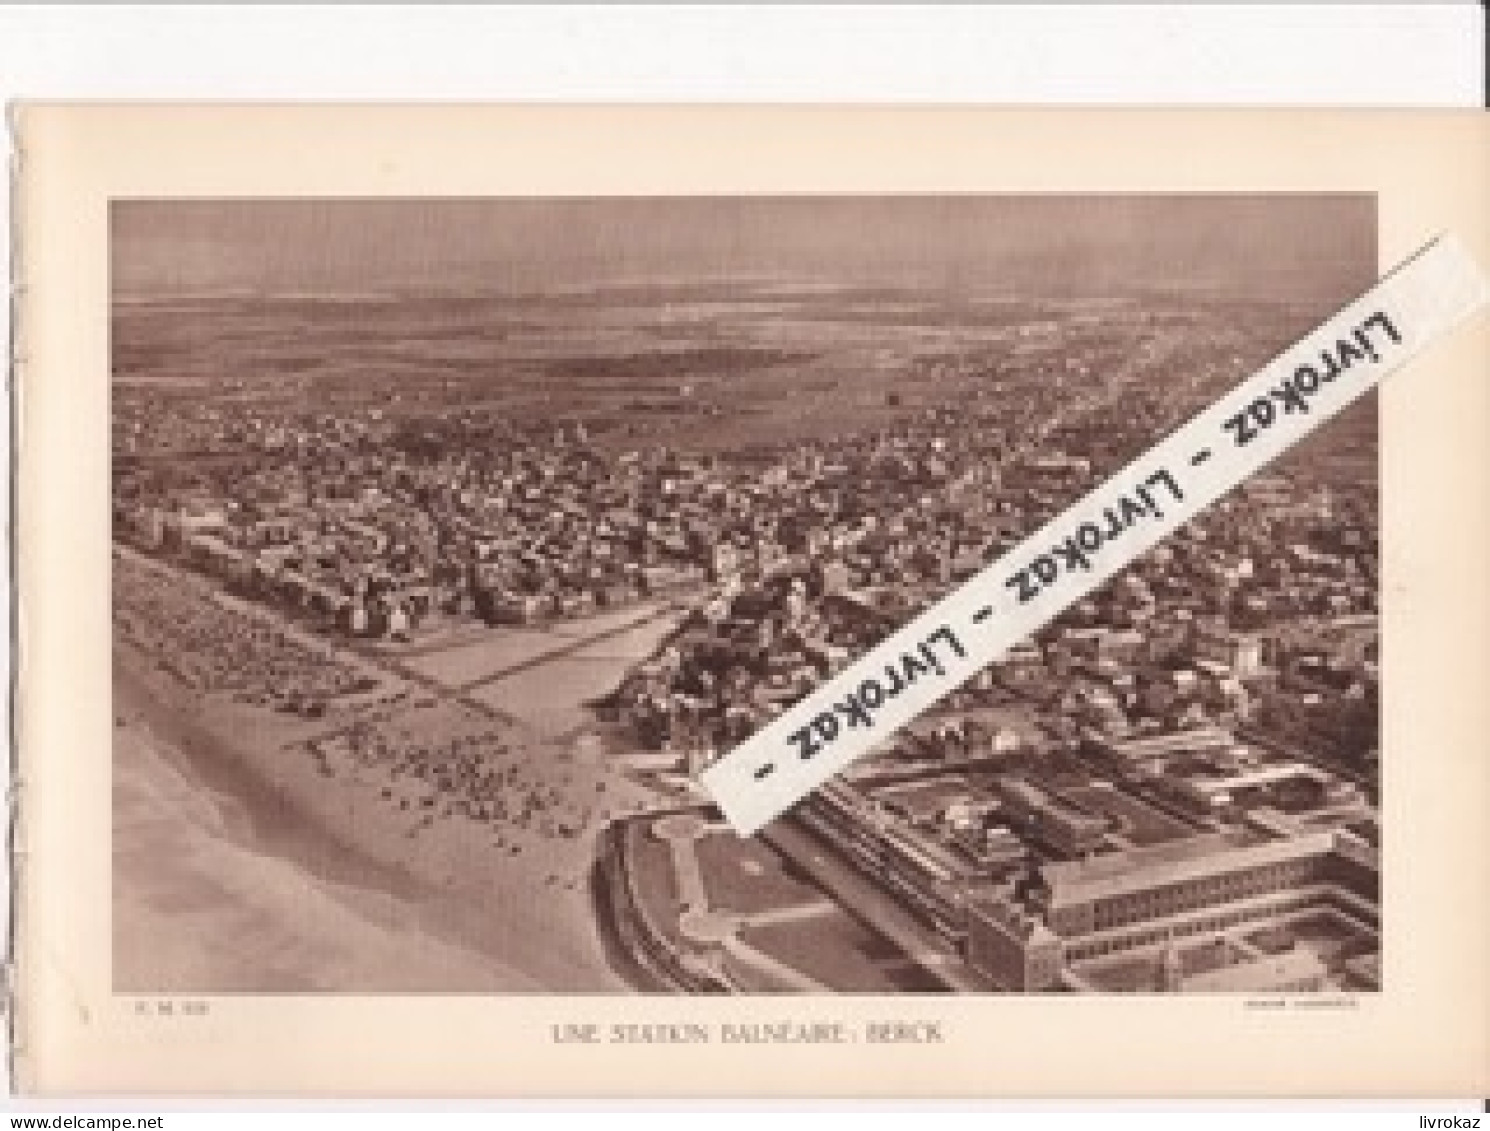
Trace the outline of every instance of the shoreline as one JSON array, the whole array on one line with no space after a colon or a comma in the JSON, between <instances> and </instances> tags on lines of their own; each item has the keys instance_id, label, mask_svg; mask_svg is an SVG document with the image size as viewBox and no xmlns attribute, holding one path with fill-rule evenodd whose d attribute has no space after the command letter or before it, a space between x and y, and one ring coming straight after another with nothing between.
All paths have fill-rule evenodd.
<instances>
[{"instance_id":1,"label":"shoreline","mask_svg":"<svg viewBox=\"0 0 1490 1131\"><path fill-rule=\"evenodd\" d=\"M168 706L158 692L124 664L116 646L113 679L115 722L133 712L156 740L154 749L186 782L209 793L211 802L227 819L227 834L238 843L311 867L329 880L380 889L403 888L397 894L412 897L419 885L416 877L405 869L378 861L321 823L308 820L285 789L254 770L201 720L190 717L189 710Z\"/></svg>"},{"instance_id":2,"label":"shoreline","mask_svg":"<svg viewBox=\"0 0 1490 1131\"><path fill-rule=\"evenodd\" d=\"M525 979L472 949L421 929L398 898L376 889L327 879L284 857L262 852L243 838L243 809L232 796L211 792L179 769L179 759L143 724L127 725L118 731L114 786L112 986L120 994L198 994L456 991L464 989L504 990L528 985Z\"/></svg>"},{"instance_id":3,"label":"shoreline","mask_svg":"<svg viewBox=\"0 0 1490 1131\"><path fill-rule=\"evenodd\" d=\"M191 694L155 671L156 659L132 645L117 644L114 651L115 739L132 724L153 736L152 748L183 784L223 817L222 836L238 850L295 871L311 885L333 891L342 904L433 946L450 946L480 955L491 968L469 992L626 992L631 990L608 960L586 882L570 893L545 884L540 868L490 852L490 866L458 873L448 865L453 856L467 865L476 859L474 830L447 829L447 852L421 851L398 825L398 814L359 790L359 782L317 777L308 759L271 734L275 720L261 717L262 729L240 726L191 701ZM346 992L380 992L384 986L319 987ZM594 862L594 836L584 845L584 874ZM444 984L390 992L451 992ZM121 849L116 790L115 857ZM529 912L521 920L502 913L513 906ZM270 992L283 987L267 984L256 992Z\"/></svg>"}]
</instances>

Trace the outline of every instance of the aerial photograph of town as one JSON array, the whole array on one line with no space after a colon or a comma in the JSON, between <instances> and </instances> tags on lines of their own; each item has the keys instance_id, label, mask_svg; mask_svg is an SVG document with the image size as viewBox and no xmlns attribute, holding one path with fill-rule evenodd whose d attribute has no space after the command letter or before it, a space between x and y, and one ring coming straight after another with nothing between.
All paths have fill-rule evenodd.
<instances>
[{"instance_id":1,"label":"aerial photograph of town","mask_svg":"<svg viewBox=\"0 0 1490 1131\"><path fill-rule=\"evenodd\" d=\"M132 200L111 205L113 986L117 993L1363 993L1380 989L1377 399L1369 395L751 838L738 837L696 781L700 772L1370 286L1378 276L1375 198L1351 194Z\"/></svg>"}]
</instances>

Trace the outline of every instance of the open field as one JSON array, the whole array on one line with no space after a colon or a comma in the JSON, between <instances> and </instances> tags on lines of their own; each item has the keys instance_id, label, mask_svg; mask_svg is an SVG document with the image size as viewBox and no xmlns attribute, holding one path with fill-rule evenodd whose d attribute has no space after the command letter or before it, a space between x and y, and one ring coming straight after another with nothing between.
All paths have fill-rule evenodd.
<instances>
[{"instance_id":1,"label":"open field","mask_svg":"<svg viewBox=\"0 0 1490 1131\"><path fill-rule=\"evenodd\" d=\"M569 642L542 628L503 627L486 630L483 640L436 651L424 651L404 661L411 667L450 688L473 684L505 668L528 663L565 647Z\"/></svg>"},{"instance_id":2,"label":"open field","mask_svg":"<svg viewBox=\"0 0 1490 1131\"><path fill-rule=\"evenodd\" d=\"M754 840L743 840L729 832L704 837L695 844L707 894L712 907L748 915L823 904L826 898L821 891L788 873L777 855Z\"/></svg>"},{"instance_id":3,"label":"open field","mask_svg":"<svg viewBox=\"0 0 1490 1131\"><path fill-rule=\"evenodd\" d=\"M164 411L189 409L206 401L253 403L261 408L313 404L326 412L377 409L388 421L416 432L429 419L459 412L491 413L522 427L583 418L595 443L611 450L686 437L690 450L724 452L754 445L817 440L894 425L930 405L986 399L988 381L1018 345L1031 360L1058 356L1082 340L1122 351L1129 338L1077 323L1090 310L1132 312L1136 299L1099 303L1016 297L998 291L951 293L912 286L784 287L741 281L599 286L580 294L431 289L336 296L221 294L194 301L171 298L119 304L113 319L116 387L130 396L147 395ZM1257 316L1277 323L1278 346L1293 321L1282 307ZM1177 305L1172 297L1143 299L1158 311ZM1029 325L1063 332L1020 336Z\"/></svg>"},{"instance_id":4,"label":"open field","mask_svg":"<svg viewBox=\"0 0 1490 1131\"><path fill-rule=\"evenodd\" d=\"M584 705L612 691L631 667L651 654L676 627L679 614L654 609L631 617L642 622L631 627L618 626L615 613L598 619L600 623L586 635L591 626L580 620L565 622L566 635L548 637L554 645L545 644L526 662L516 662L480 678L479 685L465 684L476 700L524 721L541 734L560 737L593 724L593 716Z\"/></svg>"},{"instance_id":5,"label":"open field","mask_svg":"<svg viewBox=\"0 0 1490 1131\"><path fill-rule=\"evenodd\" d=\"M891 992L899 990L934 991L945 988L896 945L858 921L821 890L793 873L791 866L761 841L741 840L690 812L676 816L623 823L621 864L641 921L638 927L669 953L672 967L711 968L717 977L746 992Z\"/></svg>"},{"instance_id":6,"label":"open field","mask_svg":"<svg viewBox=\"0 0 1490 1131\"><path fill-rule=\"evenodd\" d=\"M905 958L894 947L836 908L825 915L743 927L741 933L742 941L819 982L842 992L863 993L885 993L908 990L935 991L943 987Z\"/></svg>"},{"instance_id":7,"label":"open field","mask_svg":"<svg viewBox=\"0 0 1490 1131\"><path fill-rule=\"evenodd\" d=\"M540 733L551 736L564 736L590 724L593 717L583 704L614 690L624 666L611 657L592 659L576 656L555 658L474 689L471 694L478 701L521 719Z\"/></svg>"}]
</instances>

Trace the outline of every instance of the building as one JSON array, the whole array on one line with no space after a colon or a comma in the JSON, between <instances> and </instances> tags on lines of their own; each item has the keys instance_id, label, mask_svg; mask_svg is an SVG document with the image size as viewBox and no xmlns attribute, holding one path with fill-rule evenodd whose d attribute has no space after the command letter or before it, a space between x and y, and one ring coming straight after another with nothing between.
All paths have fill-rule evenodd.
<instances>
[{"instance_id":1,"label":"building","mask_svg":"<svg viewBox=\"0 0 1490 1131\"><path fill-rule=\"evenodd\" d=\"M998 787L1002 815L1010 825L1031 839L1067 857L1081 856L1097 851L1102 845L1108 831L1108 820L1078 809L1022 778L1008 777L999 780Z\"/></svg>"},{"instance_id":2,"label":"building","mask_svg":"<svg viewBox=\"0 0 1490 1131\"><path fill-rule=\"evenodd\" d=\"M1173 952L1172 942L1265 920L1277 914L1326 905L1373 931L1377 920L1377 876L1373 857L1358 850L1361 842L1349 833L1325 833L1261 842L1234 834L1214 835L1082 861L1045 864L1023 904L1011 894L970 900L965 953L969 964L1005 990L1037 990L1078 982L1065 974L1071 962L1157 946ZM1175 970L1165 985L1186 992L1303 992L1327 985L1327 971L1315 953L1302 949L1185 977ZM1372 972L1363 965L1362 982Z\"/></svg>"},{"instance_id":3,"label":"building","mask_svg":"<svg viewBox=\"0 0 1490 1131\"><path fill-rule=\"evenodd\" d=\"M1173 783L1169 792L1197 811L1204 812L1230 806L1249 794L1263 793L1282 787L1304 788L1323 802L1335 805L1355 805L1363 802L1358 789L1350 783L1341 781L1310 764L1292 762L1263 765L1233 773L1183 778Z\"/></svg>"},{"instance_id":4,"label":"building","mask_svg":"<svg viewBox=\"0 0 1490 1131\"><path fill-rule=\"evenodd\" d=\"M1003 896L990 896L971 901L968 910L969 925L965 955L968 964L1000 990L1019 992L1037 991L1053 988L1060 980L1064 967L1063 943L1040 918Z\"/></svg>"},{"instance_id":5,"label":"building","mask_svg":"<svg viewBox=\"0 0 1490 1131\"><path fill-rule=\"evenodd\" d=\"M1192 652L1196 658L1210 661L1226 666L1236 678L1245 679L1255 676L1263 666L1263 650L1261 638L1253 634L1232 632L1223 625L1201 622L1196 622L1192 639Z\"/></svg>"},{"instance_id":6,"label":"building","mask_svg":"<svg viewBox=\"0 0 1490 1131\"><path fill-rule=\"evenodd\" d=\"M914 827L844 781L833 779L798 807L796 816L961 953L992 985L1012 991L1083 987L1070 964L1260 925L1280 915L1329 908L1372 934L1377 929L1379 896L1378 854L1367 840L1343 828L1276 837L1253 830L1205 834L1149 846L1045 863L1016 884L992 888L993 878L972 853L957 853L931 833ZM1256 967L1196 984L1195 989L1256 986L1281 991L1319 984L1324 975L1302 959ZM1026 822L1050 821L1042 835L1051 839L1061 807L1055 798L1017 777L999 782L999 816L1017 827L1016 813Z\"/></svg>"},{"instance_id":7,"label":"building","mask_svg":"<svg viewBox=\"0 0 1490 1131\"><path fill-rule=\"evenodd\" d=\"M1278 955L1269 955L1246 962L1229 965L1181 978L1176 988L1180 993L1236 993L1249 994L1314 992L1327 987L1328 971L1316 953L1308 948L1299 947Z\"/></svg>"},{"instance_id":8,"label":"building","mask_svg":"<svg viewBox=\"0 0 1490 1131\"><path fill-rule=\"evenodd\" d=\"M1236 748L1237 740L1228 730L1213 726L1201 726L1173 732L1136 738L1123 739L1094 732L1087 735L1085 745L1087 752L1101 759L1120 773L1131 774L1140 771L1157 772L1171 759L1196 754L1223 754Z\"/></svg>"},{"instance_id":9,"label":"building","mask_svg":"<svg viewBox=\"0 0 1490 1131\"><path fill-rule=\"evenodd\" d=\"M1367 855L1351 851L1357 838L1344 831L1326 831L1281 839L1264 839L1249 833L1209 834L1085 860L1045 864L1032 899L1053 931L1063 939L1067 961L1095 957L1193 935L1216 932L1249 922L1314 906L1329 906L1375 929L1380 883Z\"/></svg>"},{"instance_id":10,"label":"building","mask_svg":"<svg viewBox=\"0 0 1490 1131\"><path fill-rule=\"evenodd\" d=\"M966 893L984 880L977 863L956 853L929 834L898 821L874 801L842 779L829 779L794 810L803 824L826 840L919 918L956 946L961 946L966 934Z\"/></svg>"}]
</instances>

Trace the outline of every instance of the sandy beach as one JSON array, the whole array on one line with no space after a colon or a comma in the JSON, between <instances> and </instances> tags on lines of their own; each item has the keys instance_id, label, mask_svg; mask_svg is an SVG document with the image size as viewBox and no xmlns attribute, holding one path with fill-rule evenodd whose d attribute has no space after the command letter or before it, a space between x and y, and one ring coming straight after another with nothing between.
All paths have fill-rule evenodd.
<instances>
[{"instance_id":1,"label":"sandy beach","mask_svg":"<svg viewBox=\"0 0 1490 1131\"><path fill-rule=\"evenodd\" d=\"M594 743L559 743L448 698L409 688L394 675L350 708L311 718L269 709L250 692L194 687L175 661L178 619L133 616L115 646L115 990L122 992L344 991L348 992L619 991L627 988L604 958L588 888L596 835L609 816L639 811L651 798L612 769ZM152 601L215 600L207 591L157 586L149 578ZM218 615L211 602L190 613L199 619ZM167 580L201 587L199 580L175 575ZM126 575L138 567L115 560Z\"/></svg>"},{"instance_id":2,"label":"sandy beach","mask_svg":"<svg viewBox=\"0 0 1490 1131\"><path fill-rule=\"evenodd\" d=\"M436 936L422 924L415 902L381 888L330 881L298 861L256 848L242 804L212 791L180 771L145 724L125 707L128 722L118 730L115 760L114 986L117 992L223 993L227 992L401 991L536 989L531 980L493 958Z\"/></svg>"}]
</instances>

